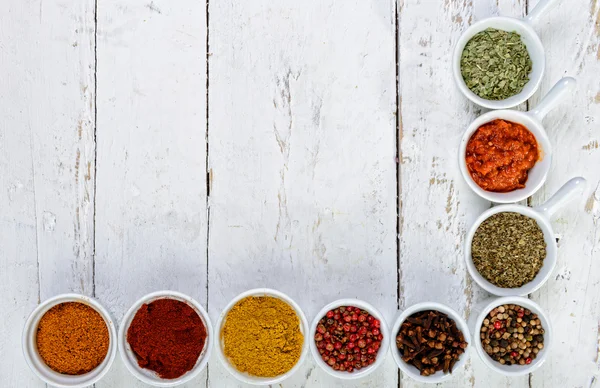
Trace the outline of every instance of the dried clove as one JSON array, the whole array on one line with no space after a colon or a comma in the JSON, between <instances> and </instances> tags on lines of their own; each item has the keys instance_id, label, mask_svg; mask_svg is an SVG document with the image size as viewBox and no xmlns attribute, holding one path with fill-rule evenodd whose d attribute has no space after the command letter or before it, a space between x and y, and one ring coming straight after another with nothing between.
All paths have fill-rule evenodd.
<instances>
[{"instance_id":1,"label":"dried clove","mask_svg":"<svg viewBox=\"0 0 600 388\"><path fill-rule=\"evenodd\" d=\"M422 376L430 376L439 371L446 373L451 373L455 364L463 353L468 344L465 340L463 333L458 329L455 322L445 314L434 310L428 310L415 313L406 319L402 324L396 338L397 347L403 360L417 368Z\"/></svg>"}]
</instances>

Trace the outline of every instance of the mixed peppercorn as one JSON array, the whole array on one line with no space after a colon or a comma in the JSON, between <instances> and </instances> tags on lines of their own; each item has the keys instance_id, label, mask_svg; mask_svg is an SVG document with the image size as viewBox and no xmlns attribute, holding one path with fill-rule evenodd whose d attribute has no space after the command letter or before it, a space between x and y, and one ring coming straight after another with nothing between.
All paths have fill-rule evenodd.
<instances>
[{"instance_id":1,"label":"mixed peppercorn","mask_svg":"<svg viewBox=\"0 0 600 388\"><path fill-rule=\"evenodd\" d=\"M380 332L381 322L365 310L351 306L342 306L327 312L320 320L317 326L314 340L322 360L335 370L350 372L366 367L374 363L384 335Z\"/></svg>"},{"instance_id":2,"label":"mixed peppercorn","mask_svg":"<svg viewBox=\"0 0 600 388\"><path fill-rule=\"evenodd\" d=\"M404 362L414 366L419 370L421 375L426 376L432 375L439 371L446 373L451 373L455 364L468 345L463 334L457 327L455 322L445 314L435 310L419 311L408 317L402 324L396 338L396 345Z\"/></svg>"},{"instance_id":3,"label":"mixed peppercorn","mask_svg":"<svg viewBox=\"0 0 600 388\"><path fill-rule=\"evenodd\" d=\"M529 365L544 347L544 329L538 316L529 310L515 304L505 304L492 309L483 322L480 331L482 345L486 353L494 360L504 365Z\"/></svg>"}]
</instances>

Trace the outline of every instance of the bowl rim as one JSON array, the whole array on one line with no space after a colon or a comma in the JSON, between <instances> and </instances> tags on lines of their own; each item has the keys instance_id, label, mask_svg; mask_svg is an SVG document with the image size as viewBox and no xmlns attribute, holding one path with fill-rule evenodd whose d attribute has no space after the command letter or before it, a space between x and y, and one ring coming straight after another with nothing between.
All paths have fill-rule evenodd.
<instances>
[{"instance_id":1,"label":"bowl rim","mask_svg":"<svg viewBox=\"0 0 600 388\"><path fill-rule=\"evenodd\" d=\"M191 297L180 292L169 290L162 290L147 294L135 301L122 318L118 333L119 351L124 364L131 374L139 380L147 384L158 387L170 387L185 383L191 380L199 374L206 366L210 358L212 350L213 334L213 329L211 321L206 311L201 304ZM148 369L142 369L137 363L133 363L129 357L128 353L132 352L127 341L127 332L136 313L143 304L152 302L159 299L173 299L186 303L196 311L202 320L205 326L207 334L204 347L198 359L194 368L177 378L173 379L162 379L155 372ZM153 374L156 375L152 378L147 374Z\"/></svg>"},{"instance_id":2,"label":"bowl rim","mask_svg":"<svg viewBox=\"0 0 600 388\"><path fill-rule=\"evenodd\" d=\"M95 298L81 294L75 293L62 293L47 299L36 306L27 319L22 334L22 351L27 364L32 371L44 382L57 387L68 388L86 387L100 381L109 371L113 363L117 353L118 341L117 330L114 323L115 322L108 310ZM107 326L109 337L109 347L104 360L98 366L88 373L81 375L66 375L58 373L47 366L43 361L35 362L33 352L37 353L37 346L35 342L36 335L35 334L37 326L42 317L53 307L67 302L75 302L84 304L94 309L103 319ZM71 383L64 381L71 379L76 379L80 381ZM86 379L85 376L99 370L95 375L91 376ZM62 378L66 379L61 381L48 377L48 375L58 379ZM42 369L47 372L42 374Z\"/></svg>"},{"instance_id":3,"label":"bowl rim","mask_svg":"<svg viewBox=\"0 0 600 388\"><path fill-rule=\"evenodd\" d=\"M327 373L332 376L344 380L355 380L367 376L373 372L383 364L389 350L390 334L390 330L384 317L378 309L366 301L354 298L342 298L331 302L324 306L315 316L310 327L310 345L311 353L316 364ZM373 316L380 321L380 330L383 335L382 343L377 353L376 361L373 364L359 370L350 373L345 371L336 371L333 369L322 360L315 343L314 338L318 323L323 316L330 310L340 307L341 306L347 306L358 307L369 312Z\"/></svg>"},{"instance_id":4,"label":"bowl rim","mask_svg":"<svg viewBox=\"0 0 600 388\"><path fill-rule=\"evenodd\" d=\"M452 72L455 83L464 96L474 103L485 108L492 109L504 109L513 108L531 98L539 88L545 72L546 67L545 48L538 35L530 25L521 19L502 16L492 16L475 22L462 32L454 47L452 55ZM526 31L532 42L541 49L541 57L534 60L540 63L541 68L538 79L530 79L528 83L533 82L531 89L527 92L522 91L515 95L503 100L489 100L481 98L469 89L463 79L460 69L460 61L464 48L472 36L471 33L476 30L479 32L485 29L492 23L498 21L510 23L517 25Z\"/></svg>"},{"instance_id":5,"label":"bowl rim","mask_svg":"<svg viewBox=\"0 0 600 388\"><path fill-rule=\"evenodd\" d=\"M458 161L462 177L472 191L482 198L491 202L505 204L518 202L527 198L536 193L545 183L549 173L553 152L552 145L549 139L542 123L540 122L528 112L504 109L502 110L495 110L484 113L473 120L466 129L463 134L458 149ZM496 119L499 119L516 123L522 125L535 137L541 157L533 167L540 166L543 170L539 182L532 185L526 185L525 188L504 193L492 192L482 189L472 178L466 163L466 149L469 141L478 128ZM544 159L544 165L538 164Z\"/></svg>"},{"instance_id":6,"label":"bowl rim","mask_svg":"<svg viewBox=\"0 0 600 388\"><path fill-rule=\"evenodd\" d=\"M485 365L496 372L509 377L520 376L528 374L536 370L544 363L552 346L553 335L551 321L542 308L535 301L519 296L507 296L505 297L495 298L485 305L478 316L475 325L475 331L473 334L473 339L477 353ZM519 370L513 372L504 370L497 366L498 363L492 360L483 349L479 333L484 320L488 313L493 309L504 304L516 304L526 308L537 314L541 321L545 332L544 347L531 364L522 366L518 365L512 365Z\"/></svg>"},{"instance_id":7,"label":"bowl rim","mask_svg":"<svg viewBox=\"0 0 600 388\"><path fill-rule=\"evenodd\" d=\"M219 359L227 371L240 382L258 386L265 385L270 385L279 383L291 376L300 368L306 359L309 349L308 340L309 326L305 314L298 304L290 297L286 294L278 290L267 288L255 288L243 292L234 297L221 312L215 326L215 331L217 338L214 342L214 346ZM251 296L268 296L277 298L285 302L294 309L299 321L299 325L304 337L300 357L294 366L288 371L280 375L270 378L265 378L257 377L238 371L227 359L222 348L221 333L227 315L236 303L245 298Z\"/></svg>"},{"instance_id":8,"label":"bowl rim","mask_svg":"<svg viewBox=\"0 0 600 388\"><path fill-rule=\"evenodd\" d=\"M465 319L456 311L450 307L444 304L436 302L422 302L413 305L407 308L400 313L394 322L392 330L393 335L396 336L402 324L408 317L417 312L429 310L435 310L446 314L453 319L459 329L462 333L465 339L472 339L469 328ZM419 382L426 383L439 383L445 381L454 377L456 372L463 368L470 356L471 343L468 344L464 352L458 360L455 365L453 373L442 374L436 373L429 376L423 376L415 372L416 368L408 364L402 359L394 341L390 345L390 349L397 366L402 372Z\"/></svg>"},{"instance_id":9,"label":"bowl rim","mask_svg":"<svg viewBox=\"0 0 600 388\"><path fill-rule=\"evenodd\" d=\"M532 208L516 204L506 204L493 207L483 212L473 223L465 236L464 243L464 256L466 265L470 276L481 287L486 291L494 295L502 297L510 297L523 296L535 292L545 284L552 274L557 262L557 246L552 226L548 220L541 214ZM475 232L484 221L493 215L505 212L512 212L521 214L534 219L544 234L544 239L547 245L546 250L546 255L542 267L548 265L548 271L545 276L541 276L541 269L533 280L518 288L502 288L494 285L482 276L476 268L472 260L471 247L472 242ZM548 240L545 237L550 236Z\"/></svg>"}]
</instances>

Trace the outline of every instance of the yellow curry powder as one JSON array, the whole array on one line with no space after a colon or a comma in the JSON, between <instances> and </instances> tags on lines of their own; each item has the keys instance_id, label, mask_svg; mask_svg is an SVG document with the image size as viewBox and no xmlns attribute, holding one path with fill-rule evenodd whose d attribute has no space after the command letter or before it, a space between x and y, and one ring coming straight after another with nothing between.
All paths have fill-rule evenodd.
<instances>
[{"instance_id":1,"label":"yellow curry powder","mask_svg":"<svg viewBox=\"0 0 600 388\"><path fill-rule=\"evenodd\" d=\"M303 345L304 337L300 330L300 321L293 308L283 301L274 297L265 296L263 297L248 297L239 301L227 314L221 334L221 338L224 344L224 353L231 363L240 371L259 377L274 377L288 372L299 360Z\"/></svg>"}]
</instances>

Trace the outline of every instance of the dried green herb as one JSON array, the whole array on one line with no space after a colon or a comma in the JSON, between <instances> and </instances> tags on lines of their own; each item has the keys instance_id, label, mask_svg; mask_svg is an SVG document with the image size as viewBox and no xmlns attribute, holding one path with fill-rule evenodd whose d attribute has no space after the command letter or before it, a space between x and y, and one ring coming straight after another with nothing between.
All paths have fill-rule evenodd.
<instances>
[{"instance_id":1,"label":"dried green herb","mask_svg":"<svg viewBox=\"0 0 600 388\"><path fill-rule=\"evenodd\" d=\"M526 47L517 33L489 28L474 35L465 46L461 58L461 73L468 88L482 98L490 100L502 100L520 93L529 80L529 75L532 69L532 62Z\"/></svg>"},{"instance_id":2,"label":"dried green herb","mask_svg":"<svg viewBox=\"0 0 600 388\"><path fill-rule=\"evenodd\" d=\"M494 285L504 288L515 288L520 287L534 279L542 266L546 255L546 246L542 230L534 219L515 212L502 212L491 216L480 225L474 235L471 248L471 253L474 264L480 274Z\"/></svg>"}]
</instances>

